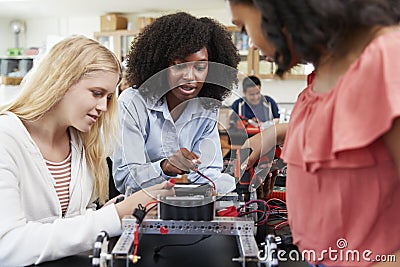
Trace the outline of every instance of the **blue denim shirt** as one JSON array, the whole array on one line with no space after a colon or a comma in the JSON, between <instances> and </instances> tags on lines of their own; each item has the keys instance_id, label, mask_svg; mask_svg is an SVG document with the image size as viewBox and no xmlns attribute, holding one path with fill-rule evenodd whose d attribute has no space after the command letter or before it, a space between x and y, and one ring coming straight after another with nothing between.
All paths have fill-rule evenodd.
<instances>
[{"instance_id":1,"label":"blue denim shirt","mask_svg":"<svg viewBox=\"0 0 400 267\"><path fill-rule=\"evenodd\" d=\"M120 138L121 144L116 150L113 156L113 174L116 187L123 194L128 186L135 192L145 187L162 182L169 178L163 172L160 166L161 161L167 158L181 148L185 148L197 154L202 162L198 169L214 181L218 192L223 193L232 191L235 187L235 181L233 177L226 174L221 174L223 163L218 130L218 109L206 110L197 99L190 100L179 118L174 122L170 114L166 100L156 102L143 98L137 89L130 88L123 91L118 100L119 104ZM196 173L190 172L187 180L192 181L199 177ZM196 182L208 182L203 177Z\"/></svg>"}]
</instances>

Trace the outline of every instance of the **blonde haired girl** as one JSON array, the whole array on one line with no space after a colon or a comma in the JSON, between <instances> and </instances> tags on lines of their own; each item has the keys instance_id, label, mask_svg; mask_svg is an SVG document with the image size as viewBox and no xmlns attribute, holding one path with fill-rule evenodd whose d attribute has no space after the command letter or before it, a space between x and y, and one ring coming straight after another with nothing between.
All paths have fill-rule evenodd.
<instances>
[{"instance_id":1,"label":"blonde haired girl","mask_svg":"<svg viewBox=\"0 0 400 267\"><path fill-rule=\"evenodd\" d=\"M55 259L90 249L98 232L105 229L111 236L120 234L120 220L124 215L131 214L134 208L140 203L146 204L156 194L171 194L173 190L163 190L164 184L146 190L155 191L148 195L142 190L116 205L112 201L96 211L94 201L105 202L108 197L108 172L106 161L111 145L115 143L117 114L115 91L121 77L121 66L114 54L96 41L82 36L76 36L65 39L54 46L28 76L17 99L7 106L0 108L0 162L0 212L3 218L0 222L0 262L7 266L27 265Z\"/></svg>"}]
</instances>

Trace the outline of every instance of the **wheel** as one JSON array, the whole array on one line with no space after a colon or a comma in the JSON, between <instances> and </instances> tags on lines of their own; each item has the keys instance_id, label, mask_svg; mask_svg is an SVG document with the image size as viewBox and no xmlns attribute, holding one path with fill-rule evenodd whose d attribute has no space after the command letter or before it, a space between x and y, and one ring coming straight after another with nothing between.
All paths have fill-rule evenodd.
<instances>
[{"instance_id":1,"label":"wheel","mask_svg":"<svg viewBox=\"0 0 400 267\"><path fill-rule=\"evenodd\" d=\"M95 267L106 267L107 265L106 257L103 255L107 255L108 251L109 236L107 232L105 231L101 231L97 236L94 244L93 251L92 266Z\"/></svg>"}]
</instances>

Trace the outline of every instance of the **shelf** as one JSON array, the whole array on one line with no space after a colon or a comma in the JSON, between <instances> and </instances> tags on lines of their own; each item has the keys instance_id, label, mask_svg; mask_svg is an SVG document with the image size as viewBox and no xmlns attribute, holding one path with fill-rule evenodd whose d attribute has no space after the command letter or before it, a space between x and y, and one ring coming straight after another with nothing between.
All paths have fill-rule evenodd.
<instances>
[{"instance_id":1,"label":"shelf","mask_svg":"<svg viewBox=\"0 0 400 267\"><path fill-rule=\"evenodd\" d=\"M124 61L126 56L129 52L131 44L134 38L139 34L139 30L118 30L116 31L94 32L94 38L115 53L120 62Z\"/></svg>"},{"instance_id":2,"label":"shelf","mask_svg":"<svg viewBox=\"0 0 400 267\"><path fill-rule=\"evenodd\" d=\"M238 50L239 55L241 60L239 64L238 68L243 74L248 75L255 75L262 79L273 79L278 80L280 78L274 74L276 70L275 64L264 60L263 61L264 57L260 55L260 52L248 46L248 35L242 32L238 27L234 26L226 26L226 28L232 35L232 40L235 46ZM294 67L291 71L294 73L289 73L285 75L283 79L290 80L306 80L307 77L305 69L301 64L300 67Z\"/></svg>"},{"instance_id":3,"label":"shelf","mask_svg":"<svg viewBox=\"0 0 400 267\"><path fill-rule=\"evenodd\" d=\"M27 59L32 59L32 60L36 58L36 56L28 56L24 55L16 56L12 56L0 55L0 59L14 59L18 60Z\"/></svg>"},{"instance_id":4,"label":"shelf","mask_svg":"<svg viewBox=\"0 0 400 267\"><path fill-rule=\"evenodd\" d=\"M20 83L22 78L28 73L33 66L33 62L37 55L30 55L8 56L2 55L4 56L0 56L0 79L3 84L12 85L16 85Z\"/></svg>"},{"instance_id":5,"label":"shelf","mask_svg":"<svg viewBox=\"0 0 400 267\"><path fill-rule=\"evenodd\" d=\"M109 31L99 32L95 32L94 35L95 38L101 36L105 36L118 35L123 36L136 35L140 32L137 30L117 30L115 31Z\"/></svg>"}]
</instances>

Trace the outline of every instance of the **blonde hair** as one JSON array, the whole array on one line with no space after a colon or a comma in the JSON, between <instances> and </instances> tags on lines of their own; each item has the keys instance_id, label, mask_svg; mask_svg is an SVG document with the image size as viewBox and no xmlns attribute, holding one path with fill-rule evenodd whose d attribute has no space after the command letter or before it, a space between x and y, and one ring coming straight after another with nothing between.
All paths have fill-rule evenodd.
<instances>
[{"instance_id":1,"label":"blonde hair","mask_svg":"<svg viewBox=\"0 0 400 267\"><path fill-rule=\"evenodd\" d=\"M83 78L93 72L98 71L117 73L121 76L122 71L120 63L114 54L105 47L96 41L83 36L76 36L67 38L56 44L31 72L22 86L22 90L17 99L7 106L0 108L0 113L10 111L17 115L21 120L32 121L39 119L62 99L71 86L75 84ZM94 175L94 197L98 198L100 203L104 203L108 197L108 180L109 175L106 161L106 157L112 152L112 146L117 140L117 95L114 93L108 103L107 111L101 116L88 132L77 132L81 137L86 153L86 159Z\"/></svg>"}]
</instances>

